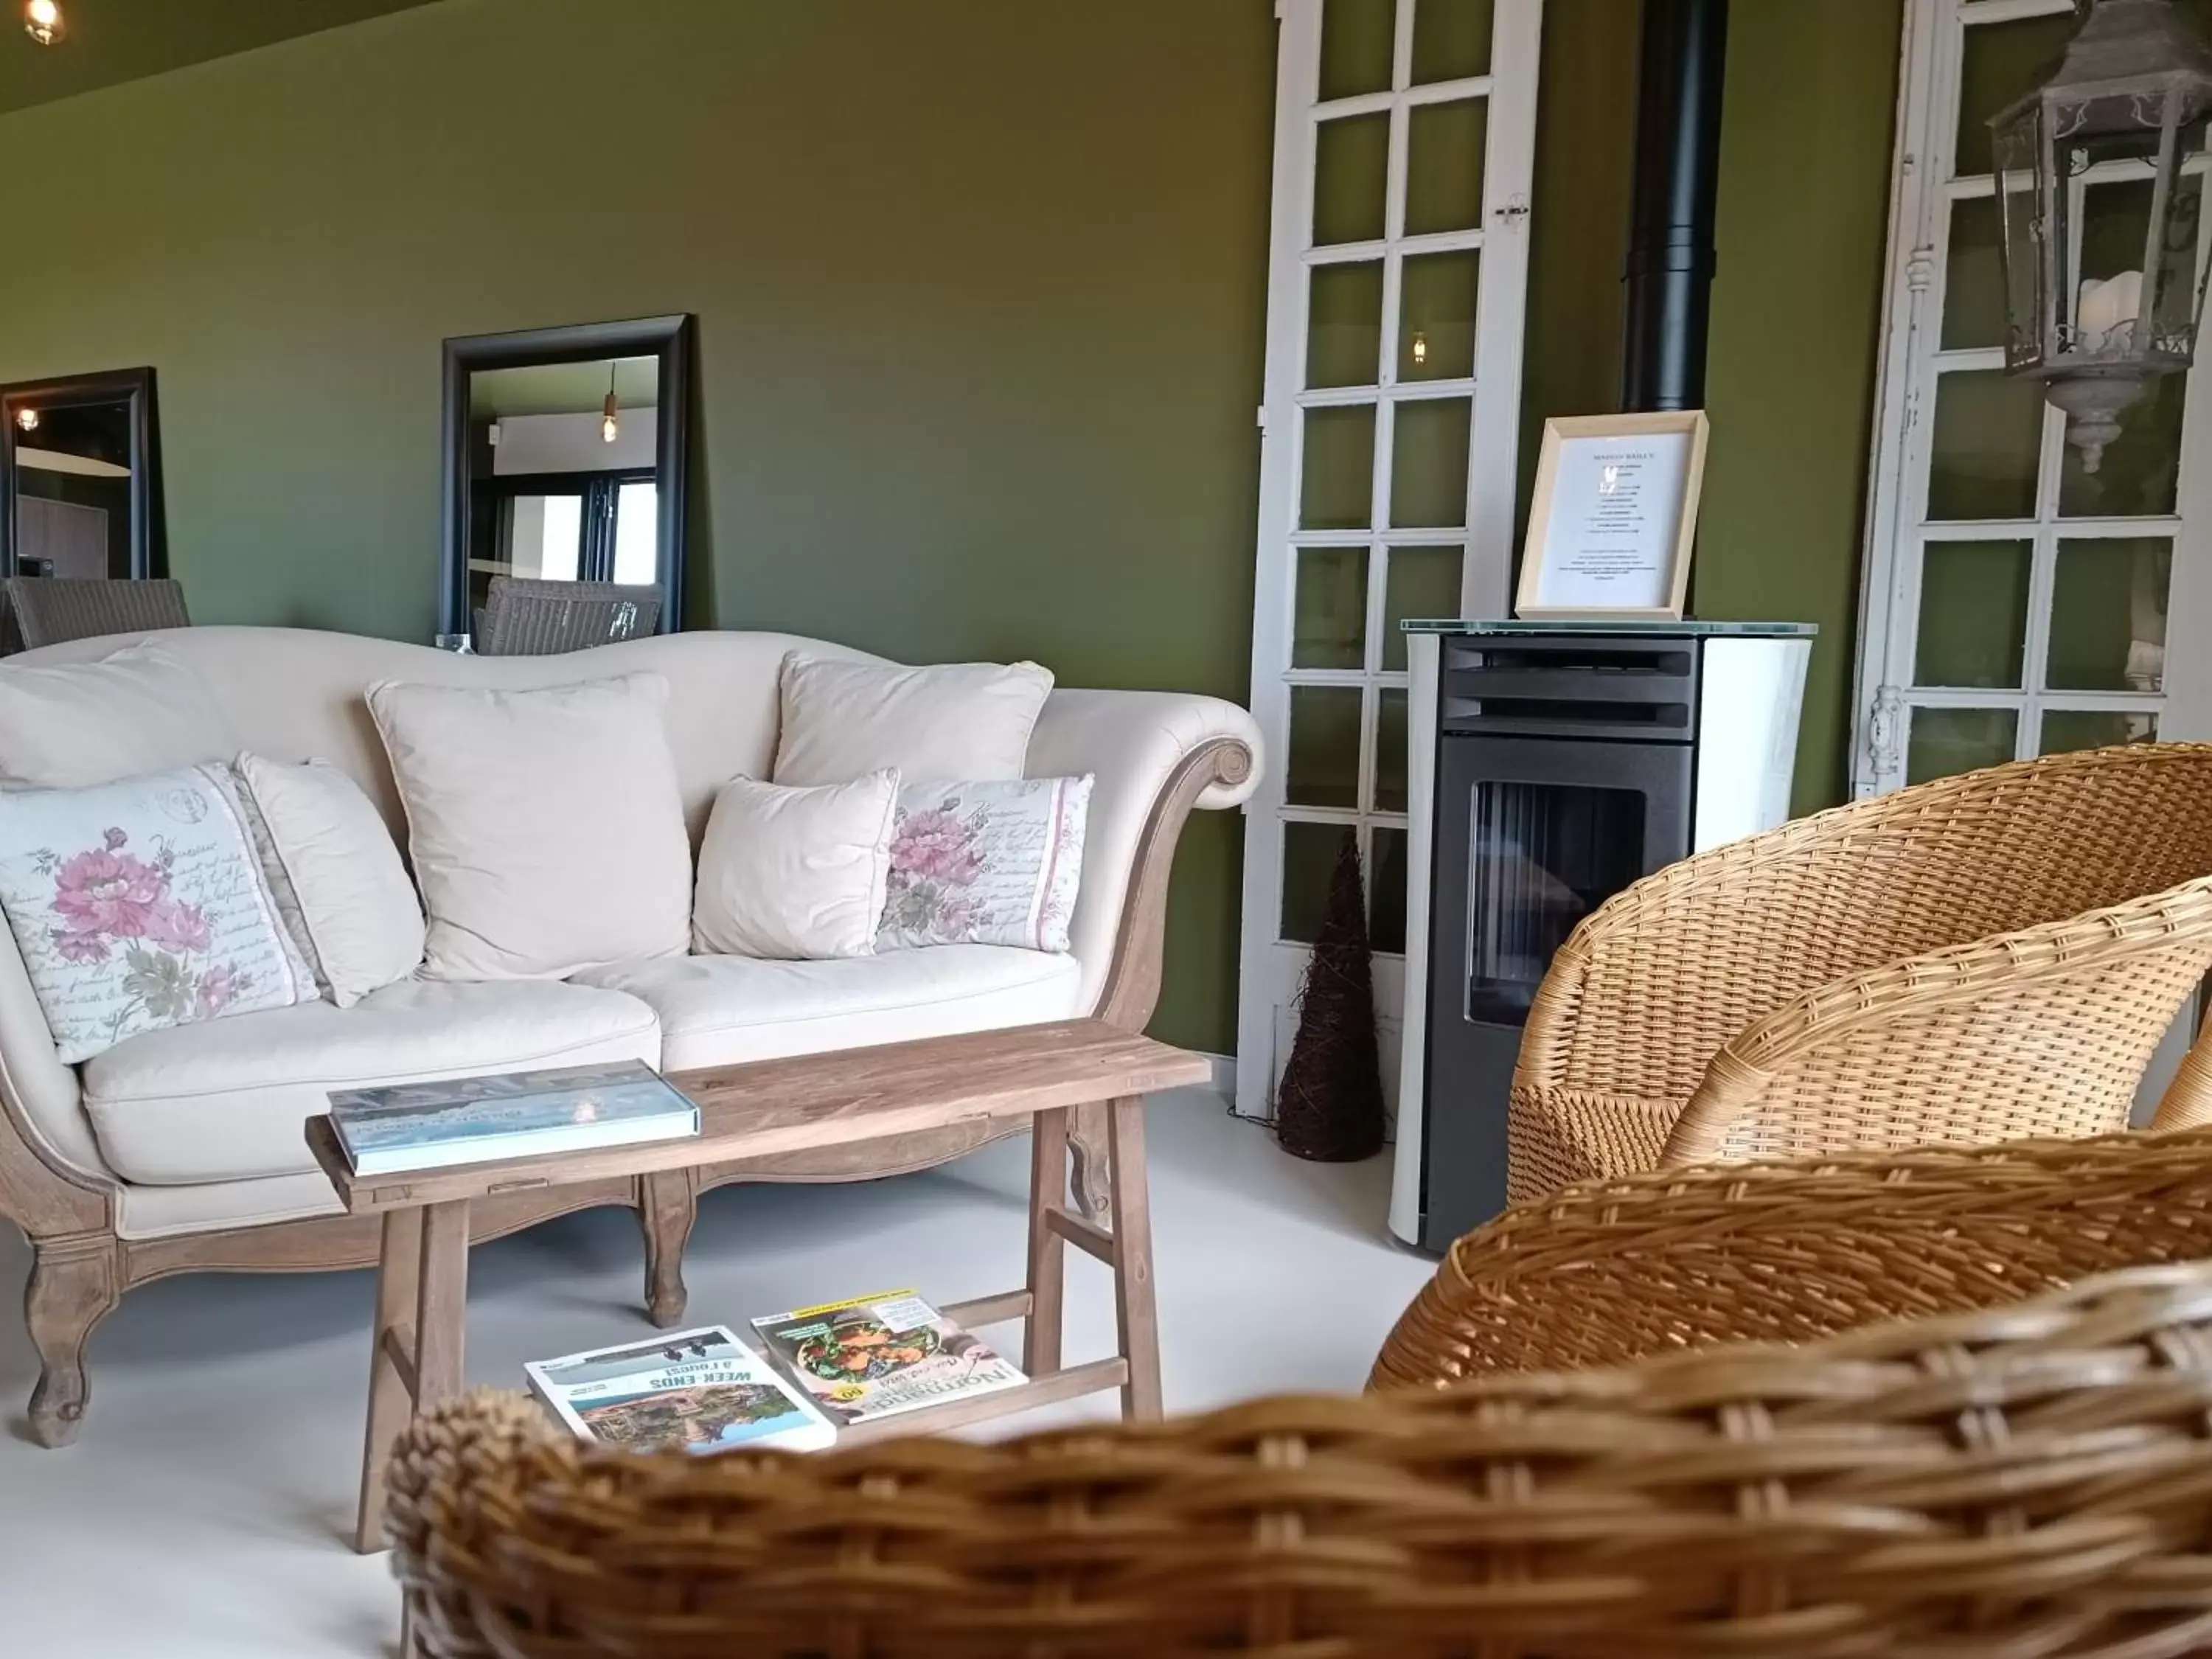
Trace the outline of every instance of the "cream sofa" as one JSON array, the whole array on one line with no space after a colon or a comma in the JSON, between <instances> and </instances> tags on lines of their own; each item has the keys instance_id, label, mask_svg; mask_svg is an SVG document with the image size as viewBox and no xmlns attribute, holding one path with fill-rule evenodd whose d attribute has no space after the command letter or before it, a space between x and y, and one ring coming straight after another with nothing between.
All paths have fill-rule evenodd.
<instances>
[{"instance_id":1,"label":"cream sofa","mask_svg":"<svg viewBox=\"0 0 2212 1659\"><path fill-rule=\"evenodd\" d=\"M145 1033L75 1068L60 1064L19 954L0 928L0 1212L22 1226L34 1247L27 1315L43 1370L30 1409L34 1434L50 1446L73 1438L87 1396L82 1352L90 1329L131 1285L180 1271L325 1268L370 1262L377 1245L370 1226L343 1216L306 1151L301 1127L333 1088L634 1057L672 1071L1095 1014L1134 1029L1149 1019L1158 988L1165 890L1174 845L1188 810L1235 806L1253 787L1259 738L1249 714L1226 702L1181 694L1055 690L1028 750L1031 775L1096 774L1080 892L1066 957L994 946L957 945L848 960L786 962L699 956L614 964L561 981L398 982L343 1011L326 1001ZM732 775L765 775L776 743L779 665L790 648L871 661L864 653L780 634L706 632L643 638L566 657L481 659L361 636L287 629L196 628L158 635L211 685L242 747L279 759L326 758L362 784L405 844L398 798L362 694L376 679L530 688L648 669L671 682L670 729L696 845L715 789ZM594 1203L635 1205L646 1224L649 1310L664 1323L682 1316L681 1253L698 1190L726 1180L833 1180L919 1168L971 1149L994 1131L963 1130L844 1153L527 1194L479 1207L480 1239ZM0 666L96 659L127 641L116 637L42 648ZM1099 1159L1078 1152L1078 1191L1095 1203Z\"/></svg>"}]
</instances>

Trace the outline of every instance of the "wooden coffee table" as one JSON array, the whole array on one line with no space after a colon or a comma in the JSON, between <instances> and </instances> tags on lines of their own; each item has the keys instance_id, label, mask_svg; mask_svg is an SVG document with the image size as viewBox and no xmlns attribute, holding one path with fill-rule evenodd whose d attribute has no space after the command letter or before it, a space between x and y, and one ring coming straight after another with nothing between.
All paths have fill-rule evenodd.
<instances>
[{"instance_id":1,"label":"wooden coffee table","mask_svg":"<svg viewBox=\"0 0 2212 1659\"><path fill-rule=\"evenodd\" d=\"M1024 1386L842 1431L841 1444L881 1434L949 1428L1117 1387L1125 1416L1146 1420L1161 1414L1161 1383L1144 1149L1143 1095L1210 1079L1206 1060L1090 1018L668 1075L701 1108L702 1132L696 1138L363 1177L351 1173L325 1115L307 1121L307 1142L349 1213L384 1218L356 1548L380 1548L386 1467L393 1437L411 1418L461 1391L471 1200L523 1190L655 1173L867 1141L987 1118L1034 1117L1026 1279L1022 1288L945 1307L947 1316L970 1327L1023 1320ZM1065 1249L1071 1243L1105 1262L1113 1273L1120 1345L1112 1358L1062 1367ZM1073 1107L1108 1103L1110 1229L1079 1217L1067 1205L1068 1113Z\"/></svg>"}]
</instances>

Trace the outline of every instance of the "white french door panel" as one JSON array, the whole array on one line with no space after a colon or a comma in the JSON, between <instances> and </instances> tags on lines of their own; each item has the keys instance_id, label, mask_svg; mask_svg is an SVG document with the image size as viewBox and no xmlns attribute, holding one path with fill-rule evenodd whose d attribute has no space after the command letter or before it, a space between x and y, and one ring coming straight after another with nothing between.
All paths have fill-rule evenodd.
<instances>
[{"instance_id":1,"label":"white french door panel","mask_svg":"<svg viewBox=\"0 0 2212 1659\"><path fill-rule=\"evenodd\" d=\"M1993 197L1990 175L1961 169L1960 134L1990 105L2023 90L2051 45L2072 27L2073 0L1908 0L1904 32L1885 313L1867 514L1850 775L1854 796L1869 797L1945 771L2128 737L2212 738L2212 372L2202 359L2187 377L2180 428L2166 459L2175 477L2172 504L2125 499L2100 515L2084 509L2102 487L2069 476L2063 416L2045 407L2033 446L2008 456L1972 428L1966 397L2002 392L2002 342L1955 321L1985 303L1993 247L1952 244L1961 221ZM2144 543L2172 544L2163 594L2152 594L2136 623L2128 672L2087 675L2059 656L2081 645L2063 574L2069 562L2142 561ZM1977 465L2002 477L2008 463L2016 469L2018 499L1997 509L1958 499ZM1986 646L2003 636L2011 660L1961 673L1960 639ZM2212 259L2212 211L2198 222L2198 259ZM1915 742L1946 722L1966 742ZM1960 582L1967 569L2004 574L2003 581ZM2201 190L2212 184L2202 155L2188 165ZM1969 82L1980 85L1976 109L1961 112ZM2019 606L2018 628L1996 614L1999 605ZM1949 579L1929 586L1937 558ZM2123 420L2150 422L2148 404ZM1945 399L1958 398L1947 427Z\"/></svg>"},{"instance_id":2,"label":"white french door panel","mask_svg":"<svg viewBox=\"0 0 2212 1659\"><path fill-rule=\"evenodd\" d=\"M1279 0L1279 36L1251 706L1269 747L1266 776L1246 811L1237 1109L1265 1117L1297 1025L1297 996L1310 953L1285 914L1286 881L1309 922L1321 843L1349 831L1363 861L1377 942L1400 945L1381 917L1402 915L1405 874L1407 678L1402 653L1390 649L1397 614L1416 590L1429 602L1410 614L1506 615L1510 574L1542 0L1496 0L1484 73L1418 82L1416 34L1425 3L1441 19L1462 0L1396 0L1389 87L1322 100L1325 0ZM1328 240L1316 234L1316 152L1333 122L1386 118L1380 234ZM1364 522L1303 523L1310 417L1373 410L1369 499ZM1316 272L1352 274L1378 268L1374 374L1341 386L1310 370ZM1437 151L1421 149L1414 125L1480 106L1480 210L1467 222L1408 223ZM1292 796L1293 707L1302 691L1310 709L1358 710L1356 781L1344 799L1323 804ZM1302 665L1297 653L1301 561L1341 561L1343 605L1360 613L1341 660ZM1469 347L1440 374L1423 373L1429 352L1450 353L1441 328L1432 346L1407 272L1449 270L1449 255L1475 261ZM1378 947L1374 969L1385 1093L1394 1110L1407 985L1401 951ZM1465 464L1464 510L1458 516L1404 517L1393 492L1435 484L1421 468L1447 468L1452 490ZM1433 433L1467 409L1464 447L1438 452ZM1433 573L1455 558L1456 575L1437 586ZM1307 856L1285 860L1291 836Z\"/></svg>"}]
</instances>

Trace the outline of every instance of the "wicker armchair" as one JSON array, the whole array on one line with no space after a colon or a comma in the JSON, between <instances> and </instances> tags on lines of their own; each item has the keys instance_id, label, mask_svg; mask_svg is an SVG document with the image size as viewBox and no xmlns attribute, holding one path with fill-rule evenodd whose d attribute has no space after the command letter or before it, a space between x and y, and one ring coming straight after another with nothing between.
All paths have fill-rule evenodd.
<instances>
[{"instance_id":1,"label":"wicker armchair","mask_svg":"<svg viewBox=\"0 0 2212 1659\"><path fill-rule=\"evenodd\" d=\"M494 577L489 581L486 605L479 618L476 649L484 655L550 654L586 649L655 631L665 598L659 585L629 585Z\"/></svg>"},{"instance_id":2,"label":"wicker armchair","mask_svg":"<svg viewBox=\"0 0 2212 1659\"><path fill-rule=\"evenodd\" d=\"M1587 1182L1513 1209L1459 1240L1396 1324L1374 1365L1372 1388L1443 1388L1477 1376L1612 1364L1681 1349L1747 1341L1805 1341L1875 1322L1995 1305L2118 1268L2212 1258L2212 1127L2175 1133L1850 1154L1826 1160L1717 1165Z\"/></svg>"},{"instance_id":3,"label":"wicker armchair","mask_svg":"<svg viewBox=\"0 0 2212 1659\"><path fill-rule=\"evenodd\" d=\"M123 580L13 576L0 580L0 599L6 605L5 638L14 648L28 649L85 638L190 625L181 586L173 580Z\"/></svg>"},{"instance_id":4,"label":"wicker armchair","mask_svg":"<svg viewBox=\"0 0 2212 1659\"><path fill-rule=\"evenodd\" d=\"M1164 1425L1088 1428L986 1445L919 1437L817 1455L640 1457L582 1449L513 1395L453 1402L406 1432L394 1468L392 1529L416 1638L430 1659L722 1659L738 1655L878 1659L1087 1659L1231 1652L1333 1659L1617 1659L1622 1655L1809 1659L2183 1655L2212 1636L2212 1267L2115 1274L2034 1303L1862 1332L1806 1350L1753 1346L1572 1376L1496 1379L1441 1395L1269 1400Z\"/></svg>"},{"instance_id":5,"label":"wicker armchair","mask_svg":"<svg viewBox=\"0 0 2212 1659\"><path fill-rule=\"evenodd\" d=\"M1516 1203L1581 1181L1723 1157L1815 1155L1832 1150L2117 1129L2153 1047L2201 971L2202 878L2212 874L2212 744L2148 744L2094 750L2001 766L1838 808L1686 860L1632 885L1593 912L1559 951L1529 1012L1510 1097L1508 1189Z\"/></svg>"}]
</instances>

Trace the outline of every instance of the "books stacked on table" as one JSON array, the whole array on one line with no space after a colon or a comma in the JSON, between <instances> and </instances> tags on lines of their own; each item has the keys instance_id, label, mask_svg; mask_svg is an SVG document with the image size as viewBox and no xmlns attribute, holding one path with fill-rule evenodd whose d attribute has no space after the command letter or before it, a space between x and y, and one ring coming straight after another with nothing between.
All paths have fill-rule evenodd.
<instances>
[{"instance_id":1,"label":"books stacked on table","mask_svg":"<svg viewBox=\"0 0 2212 1659\"><path fill-rule=\"evenodd\" d=\"M598 1443L640 1449L815 1449L830 1443L839 1428L1019 1385L1026 1380L1018 1367L911 1291L901 1289L753 1320L758 1353L721 1325L526 1365L532 1389L574 1432Z\"/></svg>"},{"instance_id":2,"label":"books stacked on table","mask_svg":"<svg viewBox=\"0 0 2212 1659\"><path fill-rule=\"evenodd\" d=\"M331 1092L330 1119L337 1142L356 1175L374 1175L622 1146L696 1135L701 1131L698 1107L650 1067L635 1061L617 1064L542 1070Z\"/></svg>"}]
</instances>

